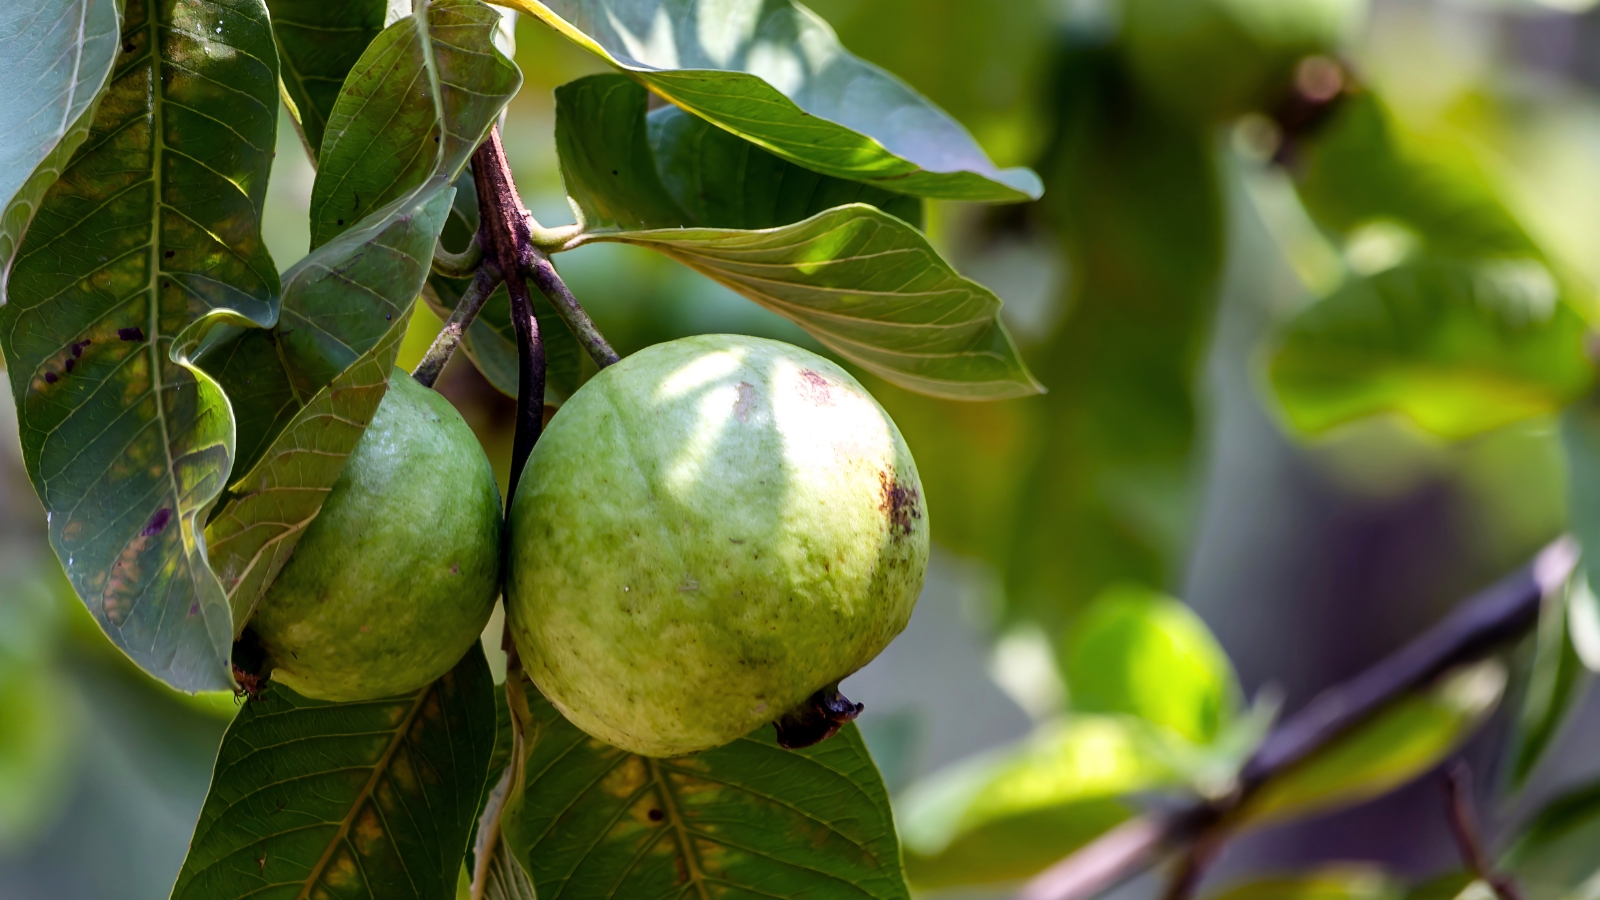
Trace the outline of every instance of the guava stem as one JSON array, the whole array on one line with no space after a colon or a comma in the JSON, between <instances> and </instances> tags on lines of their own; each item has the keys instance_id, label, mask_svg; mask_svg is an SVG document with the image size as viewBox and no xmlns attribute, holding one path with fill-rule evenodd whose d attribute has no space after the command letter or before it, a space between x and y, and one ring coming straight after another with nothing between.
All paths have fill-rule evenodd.
<instances>
[{"instance_id":1,"label":"guava stem","mask_svg":"<svg viewBox=\"0 0 1600 900\"><path fill-rule=\"evenodd\" d=\"M475 234L466 249L459 253L452 253L443 248L442 243L436 244L431 268L437 274L451 278L469 278L473 276L483 261L484 253L479 237Z\"/></svg>"},{"instance_id":2,"label":"guava stem","mask_svg":"<svg viewBox=\"0 0 1600 900\"><path fill-rule=\"evenodd\" d=\"M593 321L560 277L549 257L541 250L535 253L526 273L549 301L598 367L602 369L619 361L620 357L609 344Z\"/></svg>"},{"instance_id":3,"label":"guava stem","mask_svg":"<svg viewBox=\"0 0 1600 900\"><path fill-rule=\"evenodd\" d=\"M501 279L497 268L491 263L484 262L476 269L471 283L461 297L451 315L414 371L412 376L423 386L431 388L452 357L464 335Z\"/></svg>"},{"instance_id":4,"label":"guava stem","mask_svg":"<svg viewBox=\"0 0 1600 900\"><path fill-rule=\"evenodd\" d=\"M778 744L786 749L799 749L817 744L835 735L846 723L855 719L864 708L864 704L852 702L838 691L838 685L834 684L819 690L806 701L774 722Z\"/></svg>"}]
</instances>

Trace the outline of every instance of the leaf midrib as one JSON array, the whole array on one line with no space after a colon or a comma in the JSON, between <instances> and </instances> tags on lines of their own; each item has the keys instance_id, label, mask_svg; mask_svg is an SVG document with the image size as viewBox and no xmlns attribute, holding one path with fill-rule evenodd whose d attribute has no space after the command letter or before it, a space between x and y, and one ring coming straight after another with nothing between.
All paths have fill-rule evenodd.
<instances>
[{"instance_id":1,"label":"leaf midrib","mask_svg":"<svg viewBox=\"0 0 1600 900\"><path fill-rule=\"evenodd\" d=\"M683 855L690 882L694 885L701 900L711 900L706 885L706 877L701 866L701 862L694 847L692 835L683 820L675 797L658 760L651 757L641 757L645 761L653 781L658 784L667 819Z\"/></svg>"}]
</instances>

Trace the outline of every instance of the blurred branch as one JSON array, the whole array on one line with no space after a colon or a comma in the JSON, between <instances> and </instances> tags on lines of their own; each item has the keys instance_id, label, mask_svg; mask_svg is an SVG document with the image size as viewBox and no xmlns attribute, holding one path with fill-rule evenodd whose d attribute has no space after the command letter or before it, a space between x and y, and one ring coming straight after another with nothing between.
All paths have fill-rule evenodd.
<instances>
[{"instance_id":1,"label":"blurred branch","mask_svg":"<svg viewBox=\"0 0 1600 900\"><path fill-rule=\"evenodd\" d=\"M466 331L472 324L488 298L501 281L499 270L492 263L480 262L471 283L461 296L451 315L413 372L413 377L425 387L432 387L453 355Z\"/></svg>"},{"instance_id":2,"label":"blurred branch","mask_svg":"<svg viewBox=\"0 0 1600 900\"><path fill-rule=\"evenodd\" d=\"M1449 807L1447 817L1464 863L1475 876L1489 885L1499 900L1523 900L1521 893L1509 877L1496 874L1482 840L1472 802L1472 782L1470 770L1464 761L1458 760L1445 775L1444 785Z\"/></svg>"},{"instance_id":3,"label":"blurred branch","mask_svg":"<svg viewBox=\"0 0 1600 900\"><path fill-rule=\"evenodd\" d=\"M1537 623L1543 596L1560 588L1577 563L1578 545L1569 537L1563 537L1544 548L1530 563L1463 603L1430 630L1354 678L1323 692L1303 709L1273 730L1241 769L1238 788L1225 798L1197 803L1175 813L1153 813L1128 821L1035 877L1021 892L1018 900L1084 900L1157 863L1163 855L1191 847L1220 845L1228 814L1266 784L1341 737L1402 696L1423 687L1453 668L1482 659L1528 632Z\"/></svg>"}]
</instances>

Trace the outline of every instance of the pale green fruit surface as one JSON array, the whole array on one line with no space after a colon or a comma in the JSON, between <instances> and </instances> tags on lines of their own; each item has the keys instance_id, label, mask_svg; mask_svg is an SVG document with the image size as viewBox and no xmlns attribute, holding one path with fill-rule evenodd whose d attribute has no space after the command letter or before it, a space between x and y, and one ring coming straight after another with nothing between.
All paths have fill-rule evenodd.
<instances>
[{"instance_id":1,"label":"pale green fruit surface","mask_svg":"<svg viewBox=\"0 0 1600 900\"><path fill-rule=\"evenodd\" d=\"M490 465L471 430L445 398L396 369L385 397L323 506L260 605L251 624L273 665L272 679L310 697L338 701L373 699L411 692L437 679L457 663L483 630L498 592L501 503Z\"/></svg>"},{"instance_id":2,"label":"pale green fruit surface","mask_svg":"<svg viewBox=\"0 0 1600 900\"><path fill-rule=\"evenodd\" d=\"M905 627L921 588L928 558L928 523L915 464L895 424L845 370L814 354L777 341L709 334L652 346L603 371L562 406L530 456L513 503L507 598L521 663L544 694L580 729L626 750L654 756L680 755L725 744L775 719L869 662Z\"/></svg>"}]
</instances>

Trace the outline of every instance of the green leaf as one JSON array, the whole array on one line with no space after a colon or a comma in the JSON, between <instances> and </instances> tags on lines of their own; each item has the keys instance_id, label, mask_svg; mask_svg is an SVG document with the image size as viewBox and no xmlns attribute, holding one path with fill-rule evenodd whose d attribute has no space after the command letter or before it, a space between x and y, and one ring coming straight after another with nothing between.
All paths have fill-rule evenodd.
<instances>
[{"instance_id":1,"label":"green leaf","mask_svg":"<svg viewBox=\"0 0 1600 900\"><path fill-rule=\"evenodd\" d=\"M1588 900L1600 894L1600 858L1595 851L1600 845L1600 784L1592 784L1572 791L1548 805L1524 829L1503 860L1501 867L1529 897Z\"/></svg>"},{"instance_id":2,"label":"green leaf","mask_svg":"<svg viewBox=\"0 0 1600 900\"><path fill-rule=\"evenodd\" d=\"M1587 591L1586 585L1569 581L1566 591L1547 595L1543 600L1526 690L1517 716L1509 777L1512 788L1521 786L1549 748L1578 697L1584 668L1568 636L1568 596L1577 590Z\"/></svg>"},{"instance_id":3,"label":"green leaf","mask_svg":"<svg viewBox=\"0 0 1600 900\"><path fill-rule=\"evenodd\" d=\"M1167 728L1189 741L1202 744L1215 740L1236 709L1239 689L1230 661L1203 621L1181 601L1135 586L1117 586L1104 591L1086 610L1072 633L1065 665L1073 707L1087 712L1128 713Z\"/></svg>"},{"instance_id":4,"label":"green leaf","mask_svg":"<svg viewBox=\"0 0 1600 900\"><path fill-rule=\"evenodd\" d=\"M1596 615L1596 600L1588 585L1600 585L1600 397L1592 394L1567 408L1561 419L1561 434L1567 473L1566 503L1570 518L1570 529L1582 547L1579 572L1583 573L1583 590L1573 590L1569 599L1569 631L1580 657L1591 670L1600 671L1600 616Z\"/></svg>"},{"instance_id":5,"label":"green leaf","mask_svg":"<svg viewBox=\"0 0 1600 900\"><path fill-rule=\"evenodd\" d=\"M648 113L648 91L623 75L593 75L557 88L557 145L567 186L588 230L641 230L700 226L749 230L789 225L836 206L859 202L873 205L917 227L922 223L922 201L858 182L825 176L788 162L671 105Z\"/></svg>"},{"instance_id":6,"label":"green leaf","mask_svg":"<svg viewBox=\"0 0 1600 900\"><path fill-rule=\"evenodd\" d=\"M1417 260L1350 283L1298 314L1287 326L1270 364L1270 378L1287 419L1304 432L1318 433L1354 419L1382 412L1401 413L1425 430L1451 439L1469 436L1533 416L1553 412L1583 395L1595 377L1583 350L1584 321L1560 298L1549 270L1535 259L1478 261Z\"/></svg>"},{"instance_id":7,"label":"green leaf","mask_svg":"<svg viewBox=\"0 0 1600 900\"><path fill-rule=\"evenodd\" d=\"M1182 785L1183 779L1162 736L1139 721L1123 717L1078 715L1045 725L1021 744L960 763L911 786L898 807L908 875L919 891L957 885L1012 881L1037 873L1132 815L1135 809L1125 798L1130 794Z\"/></svg>"},{"instance_id":8,"label":"green leaf","mask_svg":"<svg viewBox=\"0 0 1600 900\"><path fill-rule=\"evenodd\" d=\"M1328 866L1292 876L1266 878L1234 885L1223 891L1208 896L1207 900L1400 900L1405 894L1398 882L1382 869L1374 866L1352 865Z\"/></svg>"},{"instance_id":9,"label":"green leaf","mask_svg":"<svg viewBox=\"0 0 1600 900\"><path fill-rule=\"evenodd\" d=\"M369 45L352 70L329 116L311 199L311 248L316 249L372 212L448 171L447 182L455 179L522 81L521 72L493 46L493 35L500 21L499 13L475 0L451 0L419 7L416 14L398 20Z\"/></svg>"},{"instance_id":10,"label":"green leaf","mask_svg":"<svg viewBox=\"0 0 1600 900\"><path fill-rule=\"evenodd\" d=\"M898 193L941 199L1008 202L1037 198L1043 189L1036 175L1026 169L998 169L962 126L895 77L843 50L831 28L812 12L787 0L736 0L710 8L691 0L502 0L507 5L537 17L678 106L793 163L830 176L875 184Z\"/></svg>"},{"instance_id":11,"label":"green leaf","mask_svg":"<svg viewBox=\"0 0 1600 900\"><path fill-rule=\"evenodd\" d=\"M279 685L268 685L265 695L248 701L225 735L207 799L172 897L176 900L220 900L250 897L369 896L393 899L438 900L451 894L461 866L495 737L492 677L480 647L475 646L449 674L413 694L385 700L338 704L306 699Z\"/></svg>"},{"instance_id":12,"label":"green leaf","mask_svg":"<svg viewBox=\"0 0 1600 900\"><path fill-rule=\"evenodd\" d=\"M589 737L567 722L529 683L526 734L529 745L523 786L503 818L507 843L530 876L541 900L582 900L606 897L761 896L780 899L821 897L908 898L887 795L856 728L849 724L833 738L803 751L783 750L767 728L721 748L684 758L656 759L630 754Z\"/></svg>"},{"instance_id":13,"label":"green leaf","mask_svg":"<svg viewBox=\"0 0 1600 900\"><path fill-rule=\"evenodd\" d=\"M325 131L345 78L374 38L384 29L387 4L384 0L267 0L281 63L282 86L293 119L315 164Z\"/></svg>"},{"instance_id":14,"label":"green leaf","mask_svg":"<svg viewBox=\"0 0 1600 900\"><path fill-rule=\"evenodd\" d=\"M276 57L265 9L258 0L176 0L155 6L136 0L127 4L120 58L85 142L44 198L14 262L0 314L0 337L19 414L25 464L50 518L50 539L77 592L114 642L157 678L186 691L231 688L228 660L232 629L223 592L205 560L201 524L227 479L234 450L234 423L228 399L214 381L185 362L195 343L219 320L265 326L276 313L277 274L259 234L259 223L276 128ZM178 334L208 310L219 313L187 339Z\"/></svg>"},{"instance_id":15,"label":"green leaf","mask_svg":"<svg viewBox=\"0 0 1600 900\"><path fill-rule=\"evenodd\" d=\"M119 10L114 0L11 0L0 23L0 103L0 120L8 124L0 140L0 304L4 304L4 286L11 259L45 191L59 177L66 163L87 136L104 85L120 52Z\"/></svg>"},{"instance_id":16,"label":"green leaf","mask_svg":"<svg viewBox=\"0 0 1600 900\"><path fill-rule=\"evenodd\" d=\"M1504 688L1506 675L1503 665L1492 659L1457 669L1426 690L1400 698L1367 721L1260 787L1236 814L1236 822L1246 827L1360 804L1402 786L1435 766L1458 746L1494 708Z\"/></svg>"}]
</instances>

